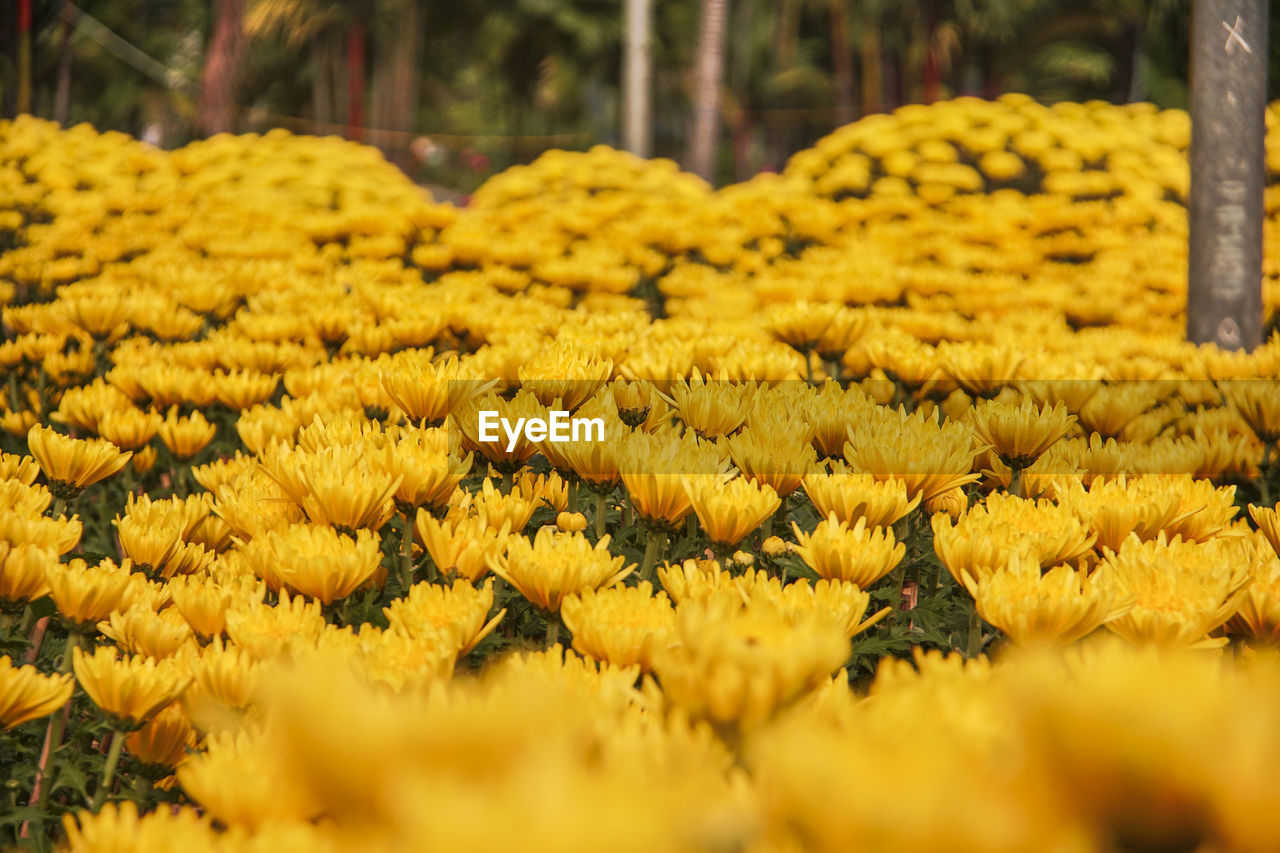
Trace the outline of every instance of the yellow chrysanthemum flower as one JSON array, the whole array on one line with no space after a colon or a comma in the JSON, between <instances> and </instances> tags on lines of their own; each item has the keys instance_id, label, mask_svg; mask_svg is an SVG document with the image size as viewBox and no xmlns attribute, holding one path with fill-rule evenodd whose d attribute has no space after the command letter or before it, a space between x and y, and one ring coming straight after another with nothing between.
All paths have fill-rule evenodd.
<instances>
[{"instance_id":1,"label":"yellow chrysanthemum flower","mask_svg":"<svg viewBox=\"0 0 1280 853\"><path fill-rule=\"evenodd\" d=\"M10 657L0 657L0 730L9 730L25 722L47 716L62 706L70 699L74 686L70 675L43 675L33 666L13 666Z\"/></svg>"}]
</instances>

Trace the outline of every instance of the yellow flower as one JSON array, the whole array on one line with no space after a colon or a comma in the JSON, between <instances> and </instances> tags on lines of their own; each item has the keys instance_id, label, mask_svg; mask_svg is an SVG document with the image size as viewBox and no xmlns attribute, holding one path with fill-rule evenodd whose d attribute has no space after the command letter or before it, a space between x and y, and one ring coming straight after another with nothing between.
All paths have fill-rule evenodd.
<instances>
[{"instance_id":1,"label":"yellow flower","mask_svg":"<svg viewBox=\"0 0 1280 853\"><path fill-rule=\"evenodd\" d=\"M1250 515L1277 555L1280 555L1280 512L1274 507L1264 507L1252 505L1248 507Z\"/></svg>"},{"instance_id":2,"label":"yellow flower","mask_svg":"<svg viewBox=\"0 0 1280 853\"><path fill-rule=\"evenodd\" d=\"M415 533L424 546L441 575L447 576L454 572L472 583L488 572L488 560L502 551L509 531L505 525L499 529L491 528L483 518L473 517L442 521L434 518L423 510L418 510L415 522Z\"/></svg>"},{"instance_id":3,"label":"yellow flower","mask_svg":"<svg viewBox=\"0 0 1280 853\"><path fill-rule=\"evenodd\" d=\"M283 587L326 604L345 598L368 581L380 569L381 557L378 535L362 528L351 537L324 525L293 525L256 536L241 551L246 563L274 589Z\"/></svg>"},{"instance_id":4,"label":"yellow flower","mask_svg":"<svg viewBox=\"0 0 1280 853\"><path fill-rule=\"evenodd\" d=\"M125 608L131 601L136 585L135 577L130 570L132 565L127 559L118 568L110 559L90 568L83 560L76 559L66 564L58 563L46 567L46 577L52 598L61 617L72 625L82 629L87 629L108 618L112 611Z\"/></svg>"},{"instance_id":5,"label":"yellow flower","mask_svg":"<svg viewBox=\"0 0 1280 853\"><path fill-rule=\"evenodd\" d=\"M637 587L616 586L597 590L590 589L568 597L562 603L560 613L565 625L573 635L573 646L578 652L620 667L639 665L642 671L651 671L650 655L652 649L669 644L674 638L675 612L665 592L654 593L650 581L641 581Z\"/></svg>"},{"instance_id":6,"label":"yellow flower","mask_svg":"<svg viewBox=\"0 0 1280 853\"><path fill-rule=\"evenodd\" d=\"M1168 540L1161 533L1156 540L1141 542L1133 540L1116 553L1108 554L1102 565L1111 569L1107 583L1112 584L1119 594L1136 600L1131 610L1106 625L1109 629L1135 644L1151 644L1164 647L1217 647L1226 643L1226 637L1209 639L1207 635L1228 620L1241 604L1240 590L1248 584L1254 541L1238 539L1216 539L1206 543L1184 542L1178 537Z\"/></svg>"},{"instance_id":7,"label":"yellow flower","mask_svg":"<svg viewBox=\"0 0 1280 853\"><path fill-rule=\"evenodd\" d=\"M226 826L253 830L269 822L292 823L310 820L320 815L320 807L305 778L288 770L264 744L262 734L234 733L211 734L205 750L194 755L178 769L177 774L183 789L207 814Z\"/></svg>"},{"instance_id":8,"label":"yellow flower","mask_svg":"<svg viewBox=\"0 0 1280 853\"><path fill-rule=\"evenodd\" d=\"M176 610L168 608L158 613L143 604L134 604L128 608L111 613L107 620L99 623L98 628L103 634L131 653L157 659L169 658L193 636L191 629Z\"/></svg>"},{"instance_id":9,"label":"yellow flower","mask_svg":"<svg viewBox=\"0 0 1280 853\"><path fill-rule=\"evenodd\" d=\"M909 514L921 501L920 493L909 499L905 483L897 479L878 479L871 474L851 473L842 463L836 462L831 473L818 471L806 475L803 479L804 488L815 508L823 517L834 514L839 521L851 525L863 519L869 528L887 527Z\"/></svg>"},{"instance_id":10,"label":"yellow flower","mask_svg":"<svg viewBox=\"0 0 1280 853\"><path fill-rule=\"evenodd\" d=\"M13 547L6 542L0 542L0 601L12 604L34 601L48 594L49 588L46 576L47 567L58 564L58 555L51 549L27 543Z\"/></svg>"},{"instance_id":11,"label":"yellow flower","mask_svg":"<svg viewBox=\"0 0 1280 853\"><path fill-rule=\"evenodd\" d=\"M521 490L513 488L509 494L504 495L495 487L490 479L486 478L482 483L478 494L463 490L453 493L456 502L450 515L455 518L473 513L486 526L494 530L505 527L514 532L523 531L538 505L535 501L525 496Z\"/></svg>"},{"instance_id":12,"label":"yellow flower","mask_svg":"<svg viewBox=\"0 0 1280 853\"><path fill-rule=\"evenodd\" d=\"M132 454L128 452L121 452L109 442L100 440L82 440L66 437L47 427L35 426L27 434L28 445L31 453L50 482L50 487L56 496L66 500L74 497L85 488L116 473L123 468Z\"/></svg>"},{"instance_id":13,"label":"yellow flower","mask_svg":"<svg viewBox=\"0 0 1280 853\"><path fill-rule=\"evenodd\" d=\"M734 546L776 512L782 501L770 485L758 485L747 478L736 478L727 482L715 475L703 475L682 478L693 508L705 532L713 543Z\"/></svg>"},{"instance_id":14,"label":"yellow flower","mask_svg":"<svg viewBox=\"0 0 1280 853\"><path fill-rule=\"evenodd\" d=\"M545 406L575 411L607 382L613 369L612 359L598 357L580 346L570 342L558 342L542 350L529 361L519 367L516 372L523 388L528 390Z\"/></svg>"},{"instance_id":15,"label":"yellow flower","mask_svg":"<svg viewBox=\"0 0 1280 853\"><path fill-rule=\"evenodd\" d=\"M179 460L188 460L205 448L216 434L216 426L208 422L200 412L196 411L186 418L178 417L177 406L170 408L165 418L158 428L158 433L162 441L172 454Z\"/></svg>"},{"instance_id":16,"label":"yellow flower","mask_svg":"<svg viewBox=\"0 0 1280 853\"><path fill-rule=\"evenodd\" d=\"M415 351L409 351L394 358L381 375L382 385L390 399L414 422L430 427L441 425L447 417L492 387L496 382L473 379L463 373L455 357L441 363L432 364Z\"/></svg>"},{"instance_id":17,"label":"yellow flower","mask_svg":"<svg viewBox=\"0 0 1280 853\"><path fill-rule=\"evenodd\" d=\"M1230 635L1242 637L1252 643L1274 647L1280 643L1280 560L1268 546L1258 545L1255 549L1255 554L1248 584L1241 592L1238 609L1225 626Z\"/></svg>"},{"instance_id":18,"label":"yellow flower","mask_svg":"<svg viewBox=\"0 0 1280 853\"><path fill-rule=\"evenodd\" d=\"M953 524L946 514L936 514L931 519L936 553L958 582L966 571L976 578L1009 562L1025 551L1044 569L1064 563L1074 563L1086 556L1093 546L1095 537L1069 510L1046 501L1031 501L1009 494L993 493L982 503L971 508Z\"/></svg>"},{"instance_id":19,"label":"yellow flower","mask_svg":"<svg viewBox=\"0 0 1280 853\"><path fill-rule=\"evenodd\" d=\"M508 539L505 554L489 556L488 563L493 572L511 583L531 602L546 611L558 611L565 597L589 589L613 586L635 570L635 565L623 567L625 557L614 557L608 550L609 538L606 534L594 547L580 534L567 534L541 528L531 544L527 538L516 536Z\"/></svg>"},{"instance_id":20,"label":"yellow flower","mask_svg":"<svg viewBox=\"0 0 1280 853\"><path fill-rule=\"evenodd\" d=\"M187 654L181 662L191 674L192 682L181 698L181 704L193 725L202 732L232 730L240 727L251 708L259 686L264 666L255 655L235 644L224 644L221 638L215 638L213 642L198 651Z\"/></svg>"},{"instance_id":21,"label":"yellow flower","mask_svg":"<svg viewBox=\"0 0 1280 853\"><path fill-rule=\"evenodd\" d=\"M172 768L179 766L187 757L188 750L194 749L196 742L196 733L180 705L175 703L167 706L138 730L128 735L125 744L130 754L140 762L153 767Z\"/></svg>"},{"instance_id":22,"label":"yellow flower","mask_svg":"<svg viewBox=\"0 0 1280 853\"><path fill-rule=\"evenodd\" d=\"M287 448L277 444L262 460L263 468L291 500L303 508L312 522L331 525L353 531L362 528L378 531L395 511L392 498L400 484L401 478L373 464L360 445L324 447L311 452L301 448Z\"/></svg>"},{"instance_id":23,"label":"yellow flower","mask_svg":"<svg viewBox=\"0 0 1280 853\"><path fill-rule=\"evenodd\" d=\"M78 681L90 698L120 729L133 729L139 727L180 696L191 681L170 661L157 662L151 658L131 657L120 659L115 648L102 646L90 656L78 647L73 649L73 667Z\"/></svg>"},{"instance_id":24,"label":"yellow flower","mask_svg":"<svg viewBox=\"0 0 1280 853\"><path fill-rule=\"evenodd\" d=\"M454 654L464 655L497 627L507 610L502 610L491 619L487 618L494 602L493 581L489 580L479 589L472 586L470 581L460 578L448 587L422 582L413 585L405 596L392 602L383 612L388 621L389 629L413 637L435 632L452 637L456 643Z\"/></svg>"},{"instance_id":25,"label":"yellow flower","mask_svg":"<svg viewBox=\"0 0 1280 853\"><path fill-rule=\"evenodd\" d=\"M980 442L992 446L995 453L1004 464L1017 471L1027 468L1057 441L1067 435L1076 420L1062 404L1038 407L1032 397L1023 397L1019 406L994 400L983 401L972 410L974 429Z\"/></svg>"},{"instance_id":26,"label":"yellow flower","mask_svg":"<svg viewBox=\"0 0 1280 853\"><path fill-rule=\"evenodd\" d=\"M893 414L852 426L848 430L849 441L845 446L845 459L853 471L872 474L879 480L898 479L904 481L909 496L925 500L978 479L978 474L971 473L978 449L972 446L972 431L963 424L949 421L939 426L920 410L904 420Z\"/></svg>"},{"instance_id":27,"label":"yellow flower","mask_svg":"<svg viewBox=\"0 0 1280 853\"><path fill-rule=\"evenodd\" d=\"M975 576L962 572L964 584L974 598L978 612L986 621L1000 629L1017 645L1044 643L1064 645L1084 637L1100 626L1127 613L1134 601L1121 595L1105 579L1106 569L1099 569L1091 575L1066 565L1057 566L1042 574L1039 564L1025 552L996 570Z\"/></svg>"},{"instance_id":28,"label":"yellow flower","mask_svg":"<svg viewBox=\"0 0 1280 853\"><path fill-rule=\"evenodd\" d=\"M0 730L9 730L25 722L46 716L62 706L70 699L74 686L70 675L43 675L33 666L13 666L10 657L0 657Z\"/></svg>"},{"instance_id":29,"label":"yellow flower","mask_svg":"<svg viewBox=\"0 0 1280 853\"><path fill-rule=\"evenodd\" d=\"M100 437L112 443L122 450L137 451L145 445L155 436L164 420L158 413L151 411L144 412L136 408L132 407L118 411L109 411L103 414L97 424L97 431Z\"/></svg>"},{"instance_id":30,"label":"yellow flower","mask_svg":"<svg viewBox=\"0 0 1280 853\"><path fill-rule=\"evenodd\" d=\"M257 660L268 660L281 656L286 656L299 649L314 645L326 625L319 601L299 595L291 597L286 589L281 589L279 602L274 606L256 601L234 601L226 616L226 633L231 642Z\"/></svg>"},{"instance_id":31,"label":"yellow flower","mask_svg":"<svg viewBox=\"0 0 1280 853\"><path fill-rule=\"evenodd\" d=\"M827 679L846 662L850 643L836 622L813 615L788 617L775 605L760 600L747 605L734 596L716 596L705 600L681 602L677 610L674 642L651 651L651 664L665 695L694 719L705 719L717 725L746 728L762 722Z\"/></svg>"},{"instance_id":32,"label":"yellow flower","mask_svg":"<svg viewBox=\"0 0 1280 853\"><path fill-rule=\"evenodd\" d=\"M670 433L658 435L634 433L619 451L619 470L630 501L637 514L650 525L671 529L678 525L693 508L681 474L723 476L729 466L716 447L687 435L679 438Z\"/></svg>"},{"instance_id":33,"label":"yellow flower","mask_svg":"<svg viewBox=\"0 0 1280 853\"><path fill-rule=\"evenodd\" d=\"M225 628L226 614L233 596L230 591L219 586L209 578L192 575L175 577L165 585L172 598L175 607L193 631L201 637L207 639L220 635Z\"/></svg>"},{"instance_id":34,"label":"yellow flower","mask_svg":"<svg viewBox=\"0 0 1280 853\"><path fill-rule=\"evenodd\" d=\"M730 435L742 426L755 405L757 386L752 383L742 384L704 378L695 371L693 379L673 385L670 394L680 420L701 437L708 438Z\"/></svg>"},{"instance_id":35,"label":"yellow flower","mask_svg":"<svg viewBox=\"0 0 1280 853\"><path fill-rule=\"evenodd\" d=\"M585 530L587 523L585 515L581 513L560 512L557 516L556 523L557 527L562 531L570 533L579 532Z\"/></svg>"},{"instance_id":36,"label":"yellow flower","mask_svg":"<svg viewBox=\"0 0 1280 853\"><path fill-rule=\"evenodd\" d=\"M728 449L734 464L746 479L771 487L780 498L785 498L799 487L806 472L811 470L815 461L815 455L807 433L786 428L792 424L769 421L754 421L752 425L728 439Z\"/></svg>"},{"instance_id":37,"label":"yellow flower","mask_svg":"<svg viewBox=\"0 0 1280 853\"><path fill-rule=\"evenodd\" d=\"M1274 444L1280 441L1280 400L1277 395L1277 383L1273 380L1264 380L1252 381L1246 380L1231 382L1225 392L1227 401L1263 444Z\"/></svg>"},{"instance_id":38,"label":"yellow flower","mask_svg":"<svg viewBox=\"0 0 1280 853\"><path fill-rule=\"evenodd\" d=\"M86 810L62 815L62 823L69 849L77 852L122 850L153 851L178 848L193 853L212 853L216 848L218 835L210 824L210 819L191 807L156 809L139 818L136 802L126 800L120 803L106 803L96 814Z\"/></svg>"},{"instance_id":39,"label":"yellow flower","mask_svg":"<svg viewBox=\"0 0 1280 853\"><path fill-rule=\"evenodd\" d=\"M820 522L811 534L804 533L795 522L791 523L797 539L795 551L808 566L824 579L846 581L865 589L893 570L905 555L905 544L896 542L891 529L868 527L865 519L859 518L852 527L833 513Z\"/></svg>"},{"instance_id":40,"label":"yellow flower","mask_svg":"<svg viewBox=\"0 0 1280 853\"><path fill-rule=\"evenodd\" d=\"M445 507L461 479L466 476L472 466L472 453L460 458L449 451L448 434L442 430L415 430L405 434L397 441L387 443L376 463L385 471L399 481L394 494L396 504L406 511L420 507L436 510Z\"/></svg>"}]
</instances>

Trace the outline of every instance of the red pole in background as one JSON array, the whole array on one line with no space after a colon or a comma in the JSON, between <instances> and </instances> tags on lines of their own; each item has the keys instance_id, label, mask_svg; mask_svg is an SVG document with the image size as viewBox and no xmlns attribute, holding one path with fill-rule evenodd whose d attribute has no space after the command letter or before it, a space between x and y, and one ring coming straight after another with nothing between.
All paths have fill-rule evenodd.
<instances>
[{"instance_id":1,"label":"red pole in background","mask_svg":"<svg viewBox=\"0 0 1280 853\"><path fill-rule=\"evenodd\" d=\"M18 63L19 79L18 83L17 114L29 113L31 106L31 36L32 12L31 0L19 0L18 11L19 52Z\"/></svg>"},{"instance_id":2,"label":"red pole in background","mask_svg":"<svg viewBox=\"0 0 1280 853\"><path fill-rule=\"evenodd\" d=\"M364 139L365 45L365 33L363 24L357 20L348 29L347 58L348 109L347 124L348 138L359 141Z\"/></svg>"}]
</instances>

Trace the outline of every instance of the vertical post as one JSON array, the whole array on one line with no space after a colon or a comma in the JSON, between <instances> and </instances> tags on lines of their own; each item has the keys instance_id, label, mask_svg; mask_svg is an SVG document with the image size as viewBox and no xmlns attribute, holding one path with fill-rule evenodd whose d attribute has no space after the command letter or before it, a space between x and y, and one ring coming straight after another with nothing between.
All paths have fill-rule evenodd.
<instances>
[{"instance_id":1,"label":"vertical post","mask_svg":"<svg viewBox=\"0 0 1280 853\"><path fill-rule=\"evenodd\" d=\"M652 13L652 0L626 0L626 36L624 58L624 131L623 135L625 148L640 157L650 156L652 134L650 105L651 77L650 46L650 24Z\"/></svg>"},{"instance_id":2,"label":"vertical post","mask_svg":"<svg viewBox=\"0 0 1280 853\"><path fill-rule=\"evenodd\" d=\"M19 0L17 7L18 29L18 77L17 114L29 113L31 109L32 60L31 52L32 48L32 7L31 0Z\"/></svg>"},{"instance_id":3,"label":"vertical post","mask_svg":"<svg viewBox=\"0 0 1280 853\"><path fill-rule=\"evenodd\" d=\"M1227 350L1252 349L1261 343L1262 302L1261 298L1266 74L1267 0L1193 0L1191 63L1191 191L1187 335L1195 343L1212 342Z\"/></svg>"},{"instance_id":4,"label":"vertical post","mask_svg":"<svg viewBox=\"0 0 1280 853\"><path fill-rule=\"evenodd\" d=\"M701 0L701 18L694 89L694 111L688 159L688 169L711 183L714 179L716 154L719 132L720 91L724 60L724 46L728 0Z\"/></svg>"}]
</instances>

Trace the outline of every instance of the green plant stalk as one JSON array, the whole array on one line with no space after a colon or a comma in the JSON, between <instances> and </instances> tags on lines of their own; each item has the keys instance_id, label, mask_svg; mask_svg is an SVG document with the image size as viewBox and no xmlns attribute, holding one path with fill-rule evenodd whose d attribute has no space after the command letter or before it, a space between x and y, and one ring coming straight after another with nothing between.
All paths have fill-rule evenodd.
<instances>
[{"instance_id":1,"label":"green plant stalk","mask_svg":"<svg viewBox=\"0 0 1280 853\"><path fill-rule=\"evenodd\" d=\"M595 532L597 541L603 538L606 533L606 523L607 501L605 494L601 492L595 492L596 511L595 520Z\"/></svg>"},{"instance_id":2,"label":"green plant stalk","mask_svg":"<svg viewBox=\"0 0 1280 853\"><path fill-rule=\"evenodd\" d=\"M503 472L501 483L501 493L505 495L509 495L512 489L514 480L514 473L508 470Z\"/></svg>"},{"instance_id":3,"label":"green plant stalk","mask_svg":"<svg viewBox=\"0 0 1280 853\"><path fill-rule=\"evenodd\" d=\"M1010 466L1012 472L1009 492L1016 497L1023 498L1022 490L1022 477L1023 469L1019 467Z\"/></svg>"},{"instance_id":4,"label":"green plant stalk","mask_svg":"<svg viewBox=\"0 0 1280 853\"><path fill-rule=\"evenodd\" d=\"M95 812L99 811L111 789L125 739L124 733L119 730L114 730L102 776L90 807Z\"/></svg>"},{"instance_id":5,"label":"green plant stalk","mask_svg":"<svg viewBox=\"0 0 1280 853\"><path fill-rule=\"evenodd\" d=\"M42 367L38 367L36 374L36 384L40 418L43 420L47 411L47 375Z\"/></svg>"},{"instance_id":6,"label":"green plant stalk","mask_svg":"<svg viewBox=\"0 0 1280 853\"><path fill-rule=\"evenodd\" d=\"M567 487L567 502L566 510L570 513L577 513L579 484L576 479L568 482Z\"/></svg>"},{"instance_id":7,"label":"green plant stalk","mask_svg":"<svg viewBox=\"0 0 1280 853\"><path fill-rule=\"evenodd\" d=\"M546 648L550 648L558 642L559 637L560 619L558 613L552 612L547 615L547 624L545 636L545 644Z\"/></svg>"},{"instance_id":8,"label":"green plant stalk","mask_svg":"<svg viewBox=\"0 0 1280 853\"><path fill-rule=\"evenodd\" d=\"M407 591L412 582L413 574L412 546L413 540L413 525L408 512L403 514L403 524L401 532L399 562L401 584L403 590Z\"/></svg>"},{"instance_id":9,"label":"green plant stalk","mask_svg":"<svg viewBox=\"0 0 1280 853\"><path fill-rule=\"evenodd\" d=\"M640 579L652 582L654 578L656 557L661 534L654 531L648 531L646 538L646 543L640 570Z\"/></svg>"},{"instance_id":10,"label":"green plant stalk","mask_svg":"<svg viewBox=\"0 0 1280 853\"><path fill-rule=\"evenodd\" d=\"M974 602L974 607L969 617L966 656L969 658L976 658L981 651L982 639L982 621L976 607L976 602Z\"/></svg>"},{"instance_id":11,"label":"green plant stalk","mask_svg":"<svg viewBox=\"0 0 1280 853\"><path fill-rule=\"evenodd\" d=\"M67 505L66 499L55 497L51 505L51 511L52 517L56 518L65 516Z\"/></svg>"},{"instance_id":12,"label":"green plant stalk","mask_svg":"<svg viewBox=\"0 0 1280 853\"><path fill-rule=\"evenodd\" d=\"M35 783L39 788L38 806L42 811L47 805L50 785L41 783L48 781L48 766L52 764L55 752L61 744L66 725L68 706L56 710L50 720L46 735L46 746L45 753L47 762L45 766L38 769ZM73 651L80 643L80 633L72 629L68 634L58 672L65 674L72 671Z\"/></svg>"},{"instance_id":13,"label":"green plant stalk","mask_svg":"<svg viewBox=\"0 0 1280 853\"><path fill-rule=\"evenodd\" d=\"M1275 446L1274 442L1266 442L1264 446L1262 458L1259 468L1260 478L1259 490L1262 503L1268 507L1273 506L1270 484L1271 466L1271 459Z\"/></svg>"}]
</instances>

